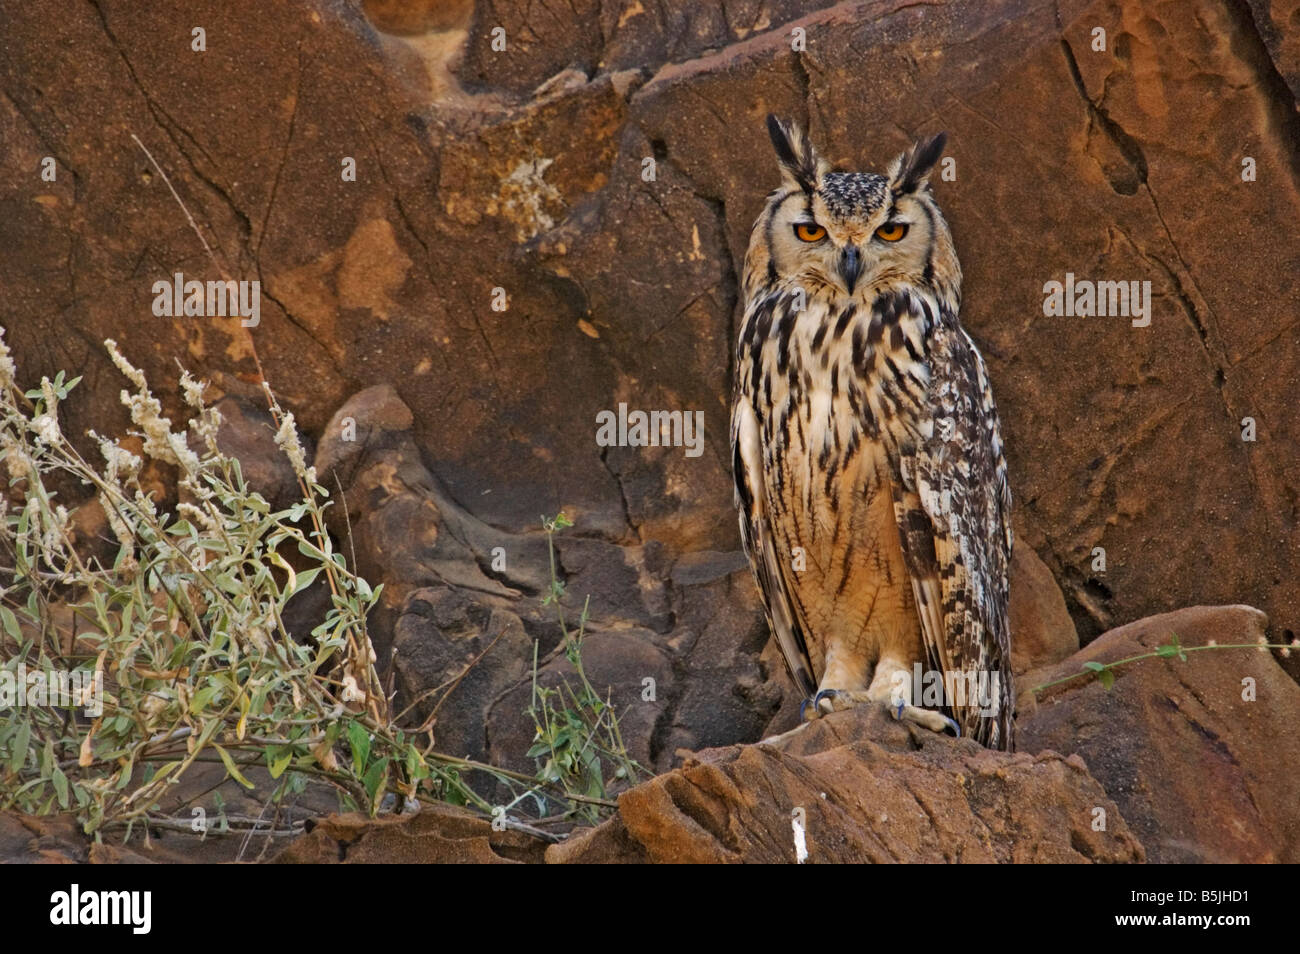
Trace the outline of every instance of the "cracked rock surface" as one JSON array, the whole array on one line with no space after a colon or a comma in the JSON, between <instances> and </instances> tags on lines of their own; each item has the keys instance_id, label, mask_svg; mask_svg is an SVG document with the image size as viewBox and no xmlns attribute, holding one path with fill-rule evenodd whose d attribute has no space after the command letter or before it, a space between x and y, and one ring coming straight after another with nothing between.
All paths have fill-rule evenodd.
<instances>
[{"instance_id":1,"label":"cracked rock surface","mask_svg":"<svg viewBox=\"0 0 1300 954\"><path fill-rule=\"evenodd\" d=\"M727 417L739 267L752 221L775 177L761 119L770 110L804 121L834 161L878 169L915 136L946 128L956 180L936 182L966 273L963 320L985 349L1004 421L1019 536L1050 568L1085 641L1121 621L1191 603L1248 601L1268 612L1280 635L1300 629L1295 586L1300 550L1300 329L1293 307L1300 290L1300 115L1296 114L1297 8L1295 2L906 2L545 3L499 0L401 14L390 4L303 3L267 11L246 3L54 2L40 10L6 4L0 133L11 167L33 169L54 156L58 181L10 176L0 188L7 296L0 308L21 368L83 371L93 400L70 403L70 432L122 427L116 381L97 343L115 335L166 393L178 359L228 393L256 401L254 351L286 404L316 439L343 401L368 385L390 382L413 412L413 438L433 479L467 513L509 534L536 528L538 513L567 509L583 533L634 548L656 541L674 554L737 551L727 453ZM154 317L151 284L176 272L213 279L219 267L232 278L261 281L262 323L247 331L231 320ZM1112 318L1045 318L1042 285L1065 277L1151 282L1151 327ZM704 449L597 447L595 415L618 406L703 412ZM212 261L134 137L160 162L217 259ZM190 21L208 31L207 53L188 48ZM507 50L492 55L492 27L506 30ZM356 182L341 178L344 157L357 160ZM1241 181L1244 158L1254 159L1256 181ZM1242 441L1243 418L1254 419L1255 442ZM807 37L804 51L790 50L795 26Z\"/></svg>"},{"instance_id":2,"label":"cracked rock surface","mask_svg":"<svg viewBox=\"0 0 1300 954\"><path fill-rule=\"evenodd\" d=\"M485 0L450 3L53 0L35 6L0 0L0 150L11 173L0 181L1 322L23 375L85 374L64 429L123 432L118 379L99 343L114 336L170 405L179 360L241 414L249 464L259 453L257 364L313 442L328 486L342 488L361 572L386 590L371 624L403 704L479 660L435 715L437 739L451 751L525 769L529 727L522 712L536 644L546 680L564 676L538 516L564 510L577 525L558 540L571 615L591 596L589 669L628 714L628 744L645 764L667 770L678 752L752 741L792 725L798 704L767 634L740 548L732 502L727 416L740 269L752 222L777 178L762 119L770 110L803 122L833 162L878 170L915 138L946 128L954 178L935 182L964 266L963 321L986 354L1002 417L1015 506L1014 623L1017 671L1057 664L1117 625L1184 605L1249 603L1266 613L1275 642L1300 633L1300 242L1300 3L1295 0L986 0L959 2L784 0ZM152 284L175 274L261 282L261 322L154 316ZM1126 317L1045 318L1043 285L1070 273L1081 279L1151 282L1151 326L1135 329ZM596 415L619 407L703 412L703 450L597 446ZM1153 822L1107 788L1144 842ZM346 417L358 422L355 444L338 437ZM194 26L205 28L207 52L190 49ZM1147 843L1151 857L1180 857L1177 848ZM45 156L56 160L54 183L37 175ZM1075 751L1044 728L1041 744Z\"/></svg>"}]
</instances>

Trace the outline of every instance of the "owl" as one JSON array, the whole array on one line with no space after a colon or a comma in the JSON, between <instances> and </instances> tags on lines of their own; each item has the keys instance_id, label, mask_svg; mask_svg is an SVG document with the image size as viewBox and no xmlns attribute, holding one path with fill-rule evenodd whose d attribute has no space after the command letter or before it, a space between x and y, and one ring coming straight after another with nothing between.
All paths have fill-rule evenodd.
<instances>
[{"instance_id":1,"label":"owl","mask_svg":"<svg viewBox=\"0 0 1300 954\"><path fill-rule=\"evenodd\" d=\"M944 134L915 144L881 174L833 171L799 127L767 117L782 179L754 224L743 271L745 311L737 345L731 436L736 501L742 537L766 613L808 717L866 703L883 704L898 719L976 740L989 748L1011 749L1014 705L1008 622L1008 566L1011 552L1010 495L998 417L984 360L959 322L961 271L948 226L930 190L929 175L944 150Z\"/></svg>"}]
</instances>

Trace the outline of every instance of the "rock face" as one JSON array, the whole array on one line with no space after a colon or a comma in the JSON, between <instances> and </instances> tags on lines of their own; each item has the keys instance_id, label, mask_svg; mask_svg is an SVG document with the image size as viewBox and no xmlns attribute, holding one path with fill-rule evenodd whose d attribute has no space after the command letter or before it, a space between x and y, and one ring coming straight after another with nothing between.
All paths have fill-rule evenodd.
<instances>
[{"instance_id":1,"label":"rock face","mask_svg":"<svg viewBox=\"0 0 1300 954\"><path fill-rule=\"evenodd\" d=\"M456 504L425 468L411 432L412 414L390 386L375 386L356 395L340 409L328 431L355 430L354 440L323 439L314 462L322 479L343 488L343 507L330 512L332 530L350 536L363 576L388 582L371 625L380 636L379 657L391 661L399 696L421 722L430 718L440 750L518 769L534 768L523 756L532 743L533 724L524 715L530 696L535 644L540 684L551 686L572 675L560 648L561 628L555 609L541 604L550 582L547 542L541 534L511 534L484 524ZM646 766L667 768L677 747L701 748L760 735L782 700L782 690L758 659L768 637L743 554L699 552L675 557L662 546L621 547L599 538L561 535L556 538L557 573L569 590L561 604L572 627L586 602L592 617L582 655L593 685L609 692L622 717L622 732L632 754ZM451 688L421 699L436 686Z\"/></svg>"},{"instance_id":2,"label":"rock face","mask_svg":"<svg viewBox=\"0 0 1300 954\"><path fill-rule=\"evenodd\" d=\"M1142 847L1125 826L1114 805L1078 757L998 753L964 742L907 729L873 706L833 714L774 743L714 750L687 757L684 766L621 795L617 816L591 831L547 850L548 863L635 861L666 863L795 862L794 813L804 827L808 863L843 862L1135 862L1143 860ZM1109 819L1106 831L1093 830L1093 819L1100 808Z\"/></svg>"},{"instance_id":3,"label":"rock face","mask_svg":"<svg viewBox=\"0 0 1300 954\"><path fill-rule=\"evenodd\" d=\"M360 392L342 406L326 430L352 439L324 438L314 462L322 481L343 488L343 507L329 511L330 527L341 536L348 534L363 576L387 582L380 606L370 619L381 660L390 660L400 698L421 722L430 718L440 750L525 771L534 767L522 757L532 743L533 725L523 714L530 701L534 644L537 650L539 683L549 687L573 675L560 649L561 629L555 610L541 603L549 584L549 555L542 534L512 534L488 526L454 503L427 470L411 433L413 416L391 386L379 385ZM592 615L583 652L584 666L596 688L610 691L631 754L649 768L667 769L679 748L695 750L760 737L795 726L800 702L770 641L746 561L740 551L675 554L663 545L619 546L600 539L562 534L556 537L557 572L568 590L561 603L571 627L585 604ZM1014 567L1012 623L1023 635L1015 662L1026 667L1057 661L1077 649L1077 636L1051 575L1028 547L1021 547Z\"/></svg>"},{"instance_id":4,"label":"rock face","mask_svg":"<svg viewBox=\"0 0 1300 954\"><path fill-rule=\"evenodd\" d=\"M0 813L0 862L7 864L76 864L102 860L112 863L135 860L129 853L103 858L104 846L88 845L75 818L69 815L38 818L7 812Z\"/></svg>"},{"instance_id":5,"label":"rock face","mask_svg":"<svg viewBox=\"0 0 1300 954\"><path fill-rule=\"evenodd\" d=\"M1287 240L1299 215L1296 5L1288 0L1059 3L1031 0L919 5L891 0L757 0L537 6L520 0L428 5L302 3L274 9L238 2L132 4L55 0L55 7L5 9L0 134L11 168L34 170L0 185L7 293L0 314L25 374L87 371L68 431L121 428L116 379L93 342L115 335L165 393L178 359L226 392L257 402L253 348L288 407L317 439L349 394L388 381L413 411L413 438L431 475L475 518L517 534L564 507L586 532L627 547L658 542L676 553L737 550L728 474L726 410L740 262L753 219L776 176L761 121L769 109L804 121L834 160L879 167L918 134L947 128L956 178L936 183L966 270L963 320L985 348L1005 425L1020 535L1055 575L1085 641L1118 622L1190 603L1247 600L1268 612L1280 633L1300 630L1294 580L1300 571L1300 425L1290 412L1300 360L1294 316L1300 246ZM175 273L262 281L261 321L154 317L152 283ZM597 447L594 414L618 405L704 412L705 451ZM1077 277L1152 282L1152 325L1138 329L1122 318L1044 318L1043 283ZM166 171L216 256L212 262L133 133ZM207 52L195 52L184 23L204 26ZM36 174L47 155L58 170L54 183ZM345 156L358 161L355 182L341 176ZM1244 417L1255 420L1255 442L1241 440ZM1241 181L1245 157L1254 159L1255 182ZM435 95L436 77L462 88Z\"/></svg>"},{"instance_id":6,"label":"rock face","mask_svg":"<svg viewBox=\"0 0 1300 954\"><path fill-rule=\"evenodd\" d=\"M1012 580L1009 613L1013 628L1012 659L1013 672L1018 675L1031 668L1062 660L1079 650L1079 638L1061 592L1048 568L1031 548L1023 544L1014 548L1009 573Z\"/></svg>"},{"instance_id":7,"label":"rock face","mask_svg":"<svg viewBox=\"0 0 1300 954\"><path fill-rule=\"evenodd\" d=\"M1092 680L1078 680L1043 692L1037 710L1018 720L1018 743L1025 752L1052 749L1081 756L1145 847L1150 862L1293 863L1300 859L1300 741L1293 729L1300 717L1300 690L1266 650L1224 649L1188 653L1188 659L1149 659L1117 669L1111 690ZM1145 619L1107 633L1069 660L1026 675L1021 686L1038 685L1081 671L1085 662L1107 663L1152 651L1177 636L1183 646L1255 644L1265 636L1265 615L1249 606L1190 608Z\"/></svg>"},{"instance_id":8,"label":"rock face","mask_svg":"<svg viewBox=\"0 0 1300 954\"><path fill-rule=\"evenodd\" d=\"M986 353L1003 421L1015 504L1013 623L1017 672L1060 661L1116 624L1185 604L1250 602L1266 611L1281 642L1300 629L1300 422L1297 416L1300 181L1300 8L1294 0L1003 0L918 4L902 0L744 0L537 4L522 0L333 3L53 1L0 8L0 148L12 175L0 182L1 319L26 385L62 368L86 377L65 407L67 433L123 431L118 378L96 343L113 336L169 402L179 359L231 409L230 441L272 496L293 489L267 443L258 367L318 447L317 463L345 492L332 529L351 536L363 574L386 589L371 626L400 698L448 750L519 767L530 727L521 712L537 648L540 679L563 678L559 625L541 600L550 578L538 517L564 510L577 524L557 545L570 620L590 595L590 673L626 714L629 745L648 766L669 769L675 751L752 741L794 725L797 707L739 551L729 470L727 411L741 263L753 220L777 176L762 121L769 110L801 121L836 163L877 169L918 136L946 128L952 164L935 184L965 268L963 321ZM155 316L154 282L184 277L260 281L260 319ZM1076 278L1151 283L1150 325L1136 328L1130 317L1045 317L1044 283ZM601 447L595 415L620 406L703 415L703 447ZM1260 807L1231 845L1185 818L1177 830L1227 855L1257 853L1286 812ZM1157 821L1134 802L1124 808L1145 838ZM1042 738L1072 752L1067 721ZM770 752L735 758L760 775ZM443 704L422 694L455 678Z\"/></svg>"}]
</instances>

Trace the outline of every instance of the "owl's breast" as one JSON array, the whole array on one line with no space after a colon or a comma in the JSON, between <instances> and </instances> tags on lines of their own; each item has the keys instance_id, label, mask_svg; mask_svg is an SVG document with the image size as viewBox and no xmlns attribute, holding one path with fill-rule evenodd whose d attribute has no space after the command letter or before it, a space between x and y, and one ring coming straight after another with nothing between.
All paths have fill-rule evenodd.
<instances>
[{"instance_id":1,"label":"owl's breast","mask_svg":"<svg viewBox=\"0 0 1300 954\"><path fill-rule=\"evenodd\" d=\"M897 530L891 483L896 479L900 445L931 430L927 385L925 307L877 297L868 302L813 299L802 312L776 307L770 325L753 312L742 336L737 399L749 402L759 429L767 507L775 541L793 566L791 582L817 645L808 647L817 671L826 640L868 640L862 651L873 657L882 634L904 632L910 641L919 630Z\"/></svg>"},{"instance_id":2,"label":"owl's breast","mask_svg":"<svg viewBox=\"0 0 1300 954\"><path fill-rule=\"evenodd\" d=\"M870 291L863 297L815 296L800 310L799 295L775 294L759 299L748 309L738 350L740 395L753 401L767 433L777 445L785 441L791 426L813 428L802 443L829 462L858 441L875 440L896 446L916 437L928 437L932 429L928 354L930 335L940 319L941 305L929 293L891 288Z\"/></svg>"}]
</instances>

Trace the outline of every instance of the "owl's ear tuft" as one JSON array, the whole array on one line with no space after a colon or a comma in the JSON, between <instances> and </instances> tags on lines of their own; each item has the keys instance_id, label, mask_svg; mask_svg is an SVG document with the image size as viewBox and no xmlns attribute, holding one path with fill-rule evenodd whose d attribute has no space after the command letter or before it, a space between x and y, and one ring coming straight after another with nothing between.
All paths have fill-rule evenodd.
<instances>
[{"instance_id":1,"label":"owl's ear tuft","mask_svg":"<svg viewBox=\"0 0 1300 954\"><path fill-rule=\"evenodd\" d=\"M918 143L900 155L891 166L888 176L892 189L896 195L912 193L927 184L930 173L942 155L947 137L946 132L940 132L934 136Z\"/></svg>"},{"instance_id":2,"label":"owl's ear tuft","mask_svg":"<svg viewBox=\"0 0 1300 954\"><path fill-rule=\"evenodd\" d=\"M767 117L767 126L783 175L795 185L807 192L814 191L821 176L830 166L819 157L807 134L792 122L783 122L770 113Z\"/></svg>"}]
</instances>

